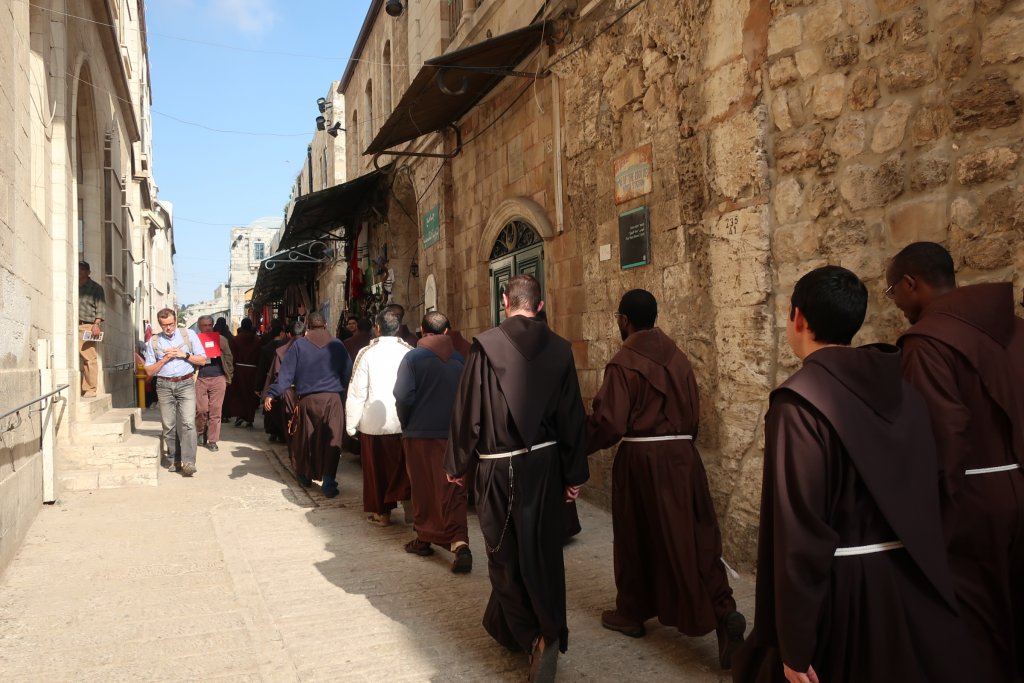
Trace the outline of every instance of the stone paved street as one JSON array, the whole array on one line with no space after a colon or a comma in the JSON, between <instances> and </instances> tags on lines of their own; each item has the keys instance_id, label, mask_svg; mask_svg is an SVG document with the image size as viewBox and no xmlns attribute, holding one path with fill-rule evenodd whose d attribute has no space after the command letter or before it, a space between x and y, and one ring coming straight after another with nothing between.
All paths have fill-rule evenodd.
<instances>
[{"instance_id":1,"label":"stone paved street","mask_svg":"<svg viewBox=\"0 0 1024 683\"><path fill-rule=\"evenodd\" d=\"M218 454L200 448L198 475L191 480L161 471L159 486L74 493L40 512L19 555L0 578L0 681L525 681L527 657L509 654L488 638L479 622L489 589L482 540L473 514L469 528L476 564L470 576L450 574L448 552L421 559L401 551L412 529L401 521L384 530L367 524L361 511L361 473L351 455L344 456L339 476L343 494L331 501L299 487L281 463L285 451L268 449L263 431L226 425ZM584 531L566 549L570 650L559 662L559 681L727 681L717 667L715 636L692 640L650 621L648 637L636 641L600 628L599 614L613 604L610 515L584 502L579 509ZM752 582L746 577L734 583L742 611L752 614Z\"/></svg>"}]
</instances>

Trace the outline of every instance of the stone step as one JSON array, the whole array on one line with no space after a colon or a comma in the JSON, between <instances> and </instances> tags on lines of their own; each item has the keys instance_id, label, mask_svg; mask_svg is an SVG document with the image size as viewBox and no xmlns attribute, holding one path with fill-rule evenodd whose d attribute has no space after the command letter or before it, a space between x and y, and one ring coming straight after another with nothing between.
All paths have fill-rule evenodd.
<instances>
[{"instance_id":1,"label":"stone step","mask_svg":"<svg viewBox=\"0 0 1024 683\"><path fill-rule=\"evenodd\" d=\"M58 478L63 490L85 490L137 485L157 485L160 455L160 440L150 433L129 434L123 441L101 444L78 443L58 447Z\"/></svg>"},{"instance_id":2,"label":"stone step","mask_svg":"<svg viewBox=\"0 0 1024 683\"><path fill-rule=\"evenodd\" d=\"M112 400L110 394L101 394L97 396L89 398L79 397L78 404L77 419L80 421L89 421L111 410L112 408Z\"/></svg>"},{"instance_id":3,"label":"stone step","mask_svg":"<svg viewBox=\"0 0 1024 683\"><path fill-rule=\"evenodd\" d=\"M77 444L108 444L114 442L123 442L134 432L141 419L141 411L137 408L132 409L112 409L89 421L77 421L73 423L72 432L72 439Z\"/></svg>"}]
</instances>

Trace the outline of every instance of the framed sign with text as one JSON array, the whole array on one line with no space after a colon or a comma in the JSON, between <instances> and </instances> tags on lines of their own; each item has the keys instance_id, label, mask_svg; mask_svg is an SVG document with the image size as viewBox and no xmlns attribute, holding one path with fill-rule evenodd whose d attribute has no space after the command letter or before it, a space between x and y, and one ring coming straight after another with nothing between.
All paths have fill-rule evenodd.
<instances>
[{"instance_id":1,"label":"framed sign with text","mask_svg":"<svg viewBox=\"0 0 1024 683\"><path fill-rule=\"evenodd\" d=\"M613 159L613 164L615 189L614 196L615 204L619 205L632 199L651 193L653 186L653 149L650 143Z\"/></svg>"},{"instance_id":2,"label":"framed sign with text","mask_svg":"<svg viewBox=\"0 0 1024 683\"><path fill-rule=\"evenodd\" d=\"M620 266L622 270L646 265L650 263L650 238L649 207L642 206L619 215L619 238Z\"/></svg>"},{"instance_id":3,"label":"framed sign with text","mask_svg":"<svg viewBox=\"0 0 1024 683\"><path fill-rule=\"evenodd\" d=\"M429 247L438 242L440 234L439 205L436 205L423 215L422 222L422 237L424 248Z\"/></svg>"}]
</instances>

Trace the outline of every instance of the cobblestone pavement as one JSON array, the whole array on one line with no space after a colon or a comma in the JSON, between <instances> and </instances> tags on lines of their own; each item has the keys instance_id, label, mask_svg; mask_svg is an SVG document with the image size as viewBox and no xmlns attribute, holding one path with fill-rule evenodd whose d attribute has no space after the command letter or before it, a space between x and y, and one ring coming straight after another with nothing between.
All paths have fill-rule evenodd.
<instances>
[{"instance_id":1,"label":"cobblestone pavement","mask_svg":"<svg viewBox=\"0 0 1024 683\"><path fill-rule=\"evenodd\" d=\"M368 525L361 511L361 473L352 456L345 454L339 473L342 494L331 501L299 487L283 465L285 449L267 444L262 431L225 425L219 453L200 448L198 473L192 480L161 471L159 486L76 493L41 511L17 557L0 578L0 681L524 681L527 656L508 653L490 639L479 624L489 591L482 539L472 511L470 529L476 565L470 576L449 573L451 555L443 550L426 559L402 552L412 528L401 521L385 529ZM584 502L579 506L583 532L565 548L571 648L559 661L559 681L690 681L708 683L729 680L718 668L715 635L693 640L650 621L645 639L628 638L600 628L600 612L614 604L610 514ZM752 581L747 576L733 582L741 610L752 615Z\"/></svg>"}]
</instances>

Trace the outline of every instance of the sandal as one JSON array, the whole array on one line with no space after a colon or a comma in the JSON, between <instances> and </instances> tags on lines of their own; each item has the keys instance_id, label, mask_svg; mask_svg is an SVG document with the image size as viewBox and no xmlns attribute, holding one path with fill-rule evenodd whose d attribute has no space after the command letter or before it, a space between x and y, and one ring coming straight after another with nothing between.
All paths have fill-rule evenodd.
<instances>
[{"instance_id":1,"label":"sandal","mask_svg":"<svg viewBox=\"0 0 1024 683\"><path fill-rule=\"evenodd\" d=\"M367 516L367 522L380 526L388 526L391 524L390 513L385 514L369 513Z\"/></svg>"}]
</instances>

